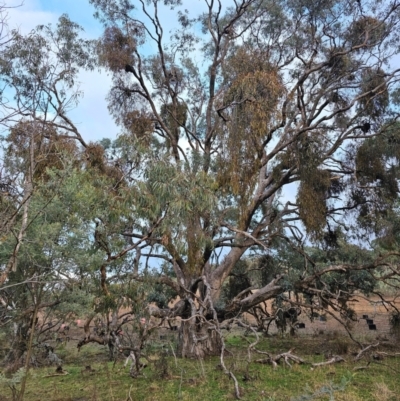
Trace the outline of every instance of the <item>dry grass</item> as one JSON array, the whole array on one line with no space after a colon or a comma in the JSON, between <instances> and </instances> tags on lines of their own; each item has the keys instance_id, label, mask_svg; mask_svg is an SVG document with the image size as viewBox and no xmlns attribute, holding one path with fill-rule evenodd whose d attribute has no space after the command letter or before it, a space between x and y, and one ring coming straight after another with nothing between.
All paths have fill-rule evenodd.
<instances>
[{"instance_id":1,"label":"dry grass","mask_svg":"<svg viewBox=\"0 0 400 401\"><path fill-rule=\"evenodd\" d=\"M377 382L373 384L376 388L376 389L373 393L377 401L389 401L400 400L400 394L395 395L397 394L393 391L391 390L390 389L386 383L382 381L383 382Z\"/></svg>"}]
</instances>

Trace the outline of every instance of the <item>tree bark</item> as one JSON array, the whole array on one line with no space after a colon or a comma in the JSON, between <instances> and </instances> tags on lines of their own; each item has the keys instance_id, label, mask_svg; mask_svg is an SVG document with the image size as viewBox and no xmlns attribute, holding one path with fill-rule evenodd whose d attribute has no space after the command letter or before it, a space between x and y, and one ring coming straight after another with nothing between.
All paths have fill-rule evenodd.
<instances>
[{"instance_id":1,"label":"tree bark","mask_svg":"<svg viewBox=\"0 0 400 401\"><path fill-rule=\"evenodd\" d=\"M193 358L202 359L207 356L211 356L220 355L222 348L222 341L217 331L213 329L213 325L206 322L199 322L196 317L195 319L193 319L182 321L179 331L178 346L178 356L186 358Z\"/></svg>"},{"instance_id":2,"label":"tree bark","mask_svg":"<svg viewBox=\"0 0 400 401\"><path fill-rule=\"evenodd\" d=\"M28 348L29 330L30 327L28 318L19 323L15 331L15 335L10 349L5 359L5 364L7 371L13 373L23 366L23 357Z\"/></svg>"}]
</instances>

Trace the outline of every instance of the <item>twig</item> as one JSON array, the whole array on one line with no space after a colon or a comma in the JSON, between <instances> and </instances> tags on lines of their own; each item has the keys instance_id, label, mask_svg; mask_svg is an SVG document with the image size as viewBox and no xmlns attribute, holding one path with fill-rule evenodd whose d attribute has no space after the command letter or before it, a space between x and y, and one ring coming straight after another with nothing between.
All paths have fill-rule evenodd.
<instances>
[{"instance_id":1,"label":"twig","mask_svg":"<svg viewBox=\"0 0 400 401\"><path fill-rule=\"evenodd\" d=\"M388 357L395 357L400 356L400 353L390 353L379 351L377 351L377 354Z\"/></svg>"},{"instance_id":2,"label":"twig","mask_svg":"<svg viewBox=\"0 0 400 401\"><path fill-rule=\"evenodd\" d=\"M180 399L182 398L181 389L182 389L183 375L183 369L181 369L180 384L179 382L178 398Z\"/></svg>"},{"instance_id":3,"label":"twig","mask_svg":"<svg viewBox=\"0 0 400 401\"><path fill-rule=\"evenodd\" d=\"M169 343L172 353L174 357L175 363L176 368L178 368L177 359L176 354L173 347L171 343Z\"/></svg>"},{"instance_id":4,"label":"twig","mask_svg":"<svg viewBox=\"0 0 400 401\"><path fill-rule=\"evenodd\" d=\"M266 250L268 250L268 247L263 243L256 238L248 232L237 229L226 223L221 224L221 226L225 226L225 227L232 231L243 235L254 241L255 243L259 245Z\"/></svg>"},{"instance_id":5,"label":"twig","mask_svg":"<svg viewBox=\"0 0 400 401\"><path fill-rule=\"evenodd\" d=\"M63 371L63 373L56 373L43 376L43 378L55 377L60 376L64 376L70 374L66 371Z\"/></svg>"},{"instance_id":6,"label":"twig","mask_svg":"<svg viewBox=\"0 0 400 401\"><path fill-rule=\"evenodd\" d=\"M128 397L127 397L126 401L133 401L131 397L131 395L132 385L131 385L128 393Z\"/></svg>"},{"instance_id":7,"label":"twig","mask_svg":"<svg viewBox=\"0 0 400 401\"><path fill-rule=\"evenodd\" d=\"M241 320L241 319L235 318L230 321L235 322L241 325L241 327L245 327L248 330L252 331L256 338L255 342L252 343L248 342L249 344L248 349L247 347L248 357L248 362L251 362L251 352L258 343L259 343L260 339L259 333L253 328L253 326L246 324Z\"/></svg>"},{"instance_id":8,"label":"twig","mask_svg":"<svg viewBox=\"0 0 400 401\"><path fill-rule=\"evenodd\" d=\"M373 362L379 365L384 366L388 368L398 374L400 374L400 371L394 368L387 364L382 363L382 362L375 361Z\"/></svg>"}]
</instances>

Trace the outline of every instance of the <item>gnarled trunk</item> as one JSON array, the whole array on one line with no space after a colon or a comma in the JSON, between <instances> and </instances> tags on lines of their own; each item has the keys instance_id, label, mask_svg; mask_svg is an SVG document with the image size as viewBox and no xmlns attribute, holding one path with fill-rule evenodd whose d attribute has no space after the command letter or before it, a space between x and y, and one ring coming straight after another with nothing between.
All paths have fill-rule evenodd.
<instances>
[{"instance_id":1,"label":"gnarled trunk","mask_svg":"<svg viewBox=\"0 0 400 401\"><path fill-rule=\"evenodd\" d=\"M29 331L29 320L20 322L15 330L14 337L9 351L5 358L5 365L9 371L15 371L22 367L24 363L24 355L28 349Z\"/></svg>"},{"instance_id":2,"label":"gnarled trunk","mask_svg":"<svg viewBox=\"0 0 400 401\"><path fill-rule=\"evenodd\" d=\"M222 348L222 341L218 332L213 328L214 324L208 324L204 322L200 322L196 319L192 319L187 321L182 321L179 332L178 343L178 354L180 357L193 358L204 358L205 356L220 355Z\"/></svg>"}]
</instances>

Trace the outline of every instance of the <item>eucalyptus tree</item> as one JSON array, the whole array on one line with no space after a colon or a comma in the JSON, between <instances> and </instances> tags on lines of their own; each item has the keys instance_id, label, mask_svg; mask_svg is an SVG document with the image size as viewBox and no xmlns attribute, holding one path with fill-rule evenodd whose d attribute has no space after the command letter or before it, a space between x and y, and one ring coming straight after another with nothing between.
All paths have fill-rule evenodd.
<instances>
[{"instance_id":1,"label":"eucalyptus tree","mask_svg":"<svg viewBox=\"0 0 400 401\"><path fill-rule=\"evenodd\" d=\"M92 42L79 38L81 28L64 15L60 18L56 27L39 26L26 36L12 30L11 39L0 51L0 75L3 87L1 108L3 128L10 133L5 137L8 141L1 166L1 217L0 230L2 241L9 236L15 236L15 246L7 264L1 272L0 283L6 282L10 270L16 272L17 256L30 219L29 214L30 200L34 192L35 180L45 173L46 165L57 162L57 152L61 152L60 148L73 146L71 140L75 140L82 145L86 144L77 128L68 116L68 111L76 105L80 94L77 76L80 68L93 68ZM19 232L15 232L17 225ZM22 224L18 223L19 218Z\"/></svg>"},{"instance_id":2,"label":"eucalyptus tree","mask_svg":"<svg viewBox=\"0 0 400 401\"><path fill-rule=\"evenodd\" d=\"M39 312L43 316L74 317L79 310L84 315L95 316L94 311L103 312L107 317L112 305L106 301L90 308L85 301L80 309L68 290L78 288L81 295L86 291L88 300L93 301L99 288L107 297L112 293L105 279L105 267L117 269L122 256L135 247L120 237L115 239L115 246L109 238L126 224L124 204L131 201L131 195L125 191L124 171L116 164L106 159L102 145L86 142L68 112L77 106L82 93L79 88L79 72L83 69L93 69L95 65L94 42L81 38L82 28L63 15L55 26L39 26L26 36L14 31L11 39L0 51L0 78L4 87L1 106L4 129L0 183L0 239L2 247L0 261L0 314L3 327L16 328L10 338L14 341L6 362L20 364L28 347L29 338L36 328L33 316ZM114 223L113 229L105 230L105 223ZM65 299L71 303L69 313ZM107 244L100 238L107 235ZM127 245L121 252L121 244ZM100 254L99 249L107 255Z\"/></svg>"},{"instance_id":3,"label":"eucalyptus tree","mask_svg":"<svg viewBox=\"0 0 400 401\"><path fill-rule=\"evenodd\" d=\"M66 196L71 193L63 183L75 170L82 169L83 163L78 145L87 146L67 112L76 104L80 94L77 76L80 68L93 68L92 43L79 38L81 28L63 15L56 27L40 26L25 36L13 30L8 42L0 48L0 77L3 88L1 98L2 123L5 135L1 138L0 215L0 327L9 333L10 351L5 359L10 368L18 368L25 361L27 368L33 337L35 332L38 313L44 316L44 311L60 304L58 293L76 273L71 267L68 259L60 249L68 247L76 236L76 211L69 209L75 204ZM80 254L76 245L75 255ZM59 201L62 194L64 203ZM90 230L86 227L85 234ZM84 210L82 204L79 209Z\"/></svg>"},{"instance_id":4,"label":"eucalyptus tree","mask_svg":"<svg viewBox=\"0 0 400 401\"><path fill-rule=\"evenodd\" d=\"M397 143L399 134L392 126L398 118L399 71L394 58L399 52L399 1L381 2L338 0L244 0L234 1L206 0L195 4L196 16L188 12L189 2L174 0L90 0L106 29L98 44L99 61L113 74L113 85L109 94L109 110L123 129L120 163L125 172L126 183L132 200L125 229L113 234L134 242L136 254L131 277L141 280L140 262L159 259L173 270L173 276L160 273L158 282L170 286L181 299L173 308L152 308L152 314L162 317L181 317L180 354L186 356L203 356L221 351L218 320L235 316L292 288L316 298L339 300L344 293L337 289L329 290L321 284L322 277L331 274L345 275L352 270L376 271L385 268L388 254L367 262L311 264L303 246L306 241L334 240L338 230L350 236L366 231L360 229L367 219L373 220L390 209L397 196L398 153L388 159L373 143ZM223 286L237 263L250 252L268 253L278 239L285 240L303 256L301 274L290 274L291 266L284 265L257 291L242 291L221 307L220 298ZM399 274L397 262L391 261L392 274ZM104 284L108 279L109 269L102 269ZM108 220L103 231L112 230L113 222ZM288 201L288 191L295 191L297 197ZM111 256L104 241L101 249ZM177 22L173 28L169 23L169 17Z\"/></svg>"},{"instance_id":5,"label":"eucalyptus tree","mask_svg":"<svg viewBox=\"0 0 400 401\"><path fill-rule=\"evenodd\" d=\"M113 190L115 178L100 174L98 170L92 166L86 149L79 149L71 139L67 140L56 136L49 145L51 149L35 171L34 179L35 189L30 199L29 219L17 257L18 263L7 274L6 280L0 288L0 328L9 334L10 346L4 362L10 369L15 369L31 358L27 357L31 348L29 341L40 352L42 342L54 340L53 335L66 325L73 324L76 319L89 316L87 325L96 317L100 316L106 320L121 308L124 295L120 288L114 289L111 279L106 288L101 273L105 262L103 254L99 252L100 239L103 234L100 227L95 230L96 224L108 209L108 219L115 219L110 211L117 206L116 194ZM0 253L0 265L4 272L7 268L7 262L14 251L16 238L11 234L4 237ZM92 336L91 340L114 347L109 335L113 329L108 321L107 330L102 336ZM122 260L107 264L118 276ZM23 222L20 217L13 228L19 232L19 227ZM5 155L12 159L18 156L14 150ZM103 289L107 290L108 297L100 299ZM12 144L15 139L13 131L8 139ZM122 214L124 209L118 208L118 219ZM110 250L116 246L108 242ZM110 165L108 171L115 172Z\"/></svg>"}]
</instances>

